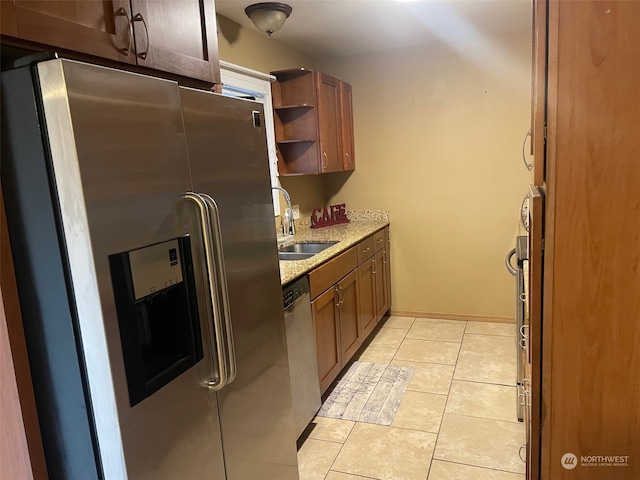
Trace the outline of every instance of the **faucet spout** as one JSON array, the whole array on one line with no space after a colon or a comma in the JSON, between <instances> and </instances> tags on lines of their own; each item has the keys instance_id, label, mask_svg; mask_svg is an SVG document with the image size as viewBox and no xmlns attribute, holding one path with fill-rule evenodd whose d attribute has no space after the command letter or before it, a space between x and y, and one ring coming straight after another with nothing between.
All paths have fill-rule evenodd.
<instances>
[{"instance_id":1,"label":"faucet spout","mask_svg":"<svg viewBox=\"0 0 640 480\"><path fill-rule=\"evenodd\" d=\"M289 193L283 188L278 186L273 186L271 190L277 190L281 192L285 198L285 200L287 203L287 208L283 216L283 224L285 232L287 232L292 235L296 234L295 233L295 226L293 216L293 212L291 200Z\"/></svg>"}]
</instances>

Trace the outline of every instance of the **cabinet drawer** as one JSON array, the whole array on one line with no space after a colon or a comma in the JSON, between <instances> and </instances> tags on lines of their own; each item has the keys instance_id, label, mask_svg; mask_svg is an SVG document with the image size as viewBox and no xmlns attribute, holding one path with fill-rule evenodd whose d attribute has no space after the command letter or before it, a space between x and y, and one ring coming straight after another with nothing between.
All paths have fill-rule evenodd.
<instances>
[{"instance_id":1,"label":"cabinet drawer","mask_svg":"<svg viewBox=\"0 0 640 480\"><path fill-rule=\"evenodd\" d=\"M375 250L374 247L374 236L372 235L363 240L357 245L358 261L358 266L364 262L373 255Z\"/></svg>"},{"instance_id":2,"label":"cabinet drawer","mask_svg":"<svg viewBox=\"0 0 640 480\"><path fill-rule=\"evenodd\" d=\"M328 288L333 285L358 266L358 254L357 252L358 244L333 259L330 260L309 273L309 278L311 298L314 299Z\"/></svg>"},{"instance_id":3,"label":"cabinet drawer","mask_svg":"<svg viewBox=\"0 0 640 480\"><path fill-rule=\"evenodd\" d=\"M377 232L373 235L374 241L374 251L376 252L380 250L385 247L385 235L386 229L384 229Z\"/></svg>"}]
</instances>

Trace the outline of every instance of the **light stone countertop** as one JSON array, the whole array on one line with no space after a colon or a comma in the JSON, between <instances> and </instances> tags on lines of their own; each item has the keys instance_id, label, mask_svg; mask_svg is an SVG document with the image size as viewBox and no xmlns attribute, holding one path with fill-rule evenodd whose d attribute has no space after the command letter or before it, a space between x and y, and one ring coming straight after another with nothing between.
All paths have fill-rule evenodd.
<instances>
[{"instance_id":1,"label":"light stone countertop","mask_svg":"<svg viewBox=\"0 0 640 480\"><path fill-rule=\"evenodd\" d=\"M390 224L388 217L385 213L371 215L359 213L355 212L350 216L351 220L349 223L314 229L303 222L296 222L296 235L278 247L296 243L327 242L338 241L338 243L307 259L301 260L288 260L279 262L280 267L281 285L285 285L301 277L330 259L338 255L372 234Z\"/></svg>"}]
</instances>

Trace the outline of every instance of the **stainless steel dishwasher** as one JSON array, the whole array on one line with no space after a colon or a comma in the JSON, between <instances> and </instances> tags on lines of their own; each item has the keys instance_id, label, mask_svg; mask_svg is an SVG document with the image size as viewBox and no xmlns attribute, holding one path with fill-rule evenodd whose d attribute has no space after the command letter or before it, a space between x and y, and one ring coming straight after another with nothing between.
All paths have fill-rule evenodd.
<instances>
[{"instance_id":1,"label":"stainless steel dishwasher","mask_svg":"<svg viewBox=\"0 0 640 480\"><path fill-rule=\"evenodd\" d=\"M282 288L290 374L294 417L297 437L299 437L320 408L321 402L314 332L309 289L309 283L306 276Z\"/></svg>"}]
</instances>

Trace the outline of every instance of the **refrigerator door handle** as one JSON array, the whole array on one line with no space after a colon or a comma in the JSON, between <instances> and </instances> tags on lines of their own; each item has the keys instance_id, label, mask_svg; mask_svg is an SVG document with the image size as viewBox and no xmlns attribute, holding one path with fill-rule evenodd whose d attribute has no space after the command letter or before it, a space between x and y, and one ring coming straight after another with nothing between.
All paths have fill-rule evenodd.
<instances>
[{"instance_id":1,"label":"refrigerator door handle","mask_svg":"<svg viewBox=\"0 0 640 480\"><path fill-rule=\"evenodd\" d=\"M198 209L204 249L208 291L211 301L211 321L209 330L209 340L212 348L211 359L214 377L205 381L206 385L212 390L221 390L229 381L229 371L224 340L226 336L218 299L216 293L218 289L212 238L210 211L207 202L198 193L188 192L183 198L195 204Z\"/></svg>"},{"instance_id":2,"label":"refrigerator door handle","mask_svg":"<svg viewBox=\"0 0 640 480\"><path fill-rule=\"evenodd\" d=\"M218 206L214 199L207 194L201 193L200 195L205 201L209 207L212 236L212 246L215 253L215 270L217 274L218 294L220 301L218 304L222 306L222 317L225 328L228 375L227 383L231 383L236 378L236 357L233 336L229 303L227 279L222 241L222 232L220 223Z\"/></svg>"}]
</instances>

